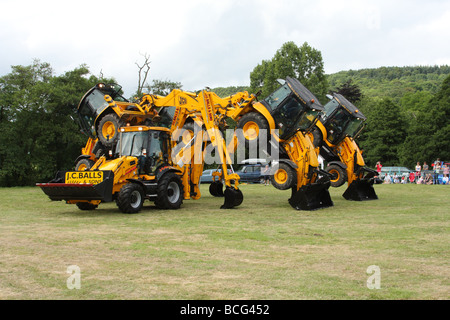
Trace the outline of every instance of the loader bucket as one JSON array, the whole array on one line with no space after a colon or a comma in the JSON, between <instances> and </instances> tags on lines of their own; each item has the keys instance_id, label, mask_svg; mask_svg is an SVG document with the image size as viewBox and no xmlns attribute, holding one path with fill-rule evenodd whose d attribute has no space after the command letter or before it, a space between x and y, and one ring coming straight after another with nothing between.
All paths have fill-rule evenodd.
<instances>
[{"instance_id":1,"label":"loader bucket","mask_svg":"<svg viewBox=\"0 0 450 320\"><path fill-rule=\"evenodd\" d=\"M347 200L362 201L373 200L377 200L378 198L375 191L373 187L374 180L372 179L362 179L356 180L351 183L343 194L343 197Z\"/></svg>"},{"instance_id":2,"label":"loader bucket","mask_svg":"<svg viewBox=\"0 0 450 320\"><path fill-rule=\"evenodd\" d=\"M215 197L223 197L224 195L223 187L223 183L219 181L213 181L210 185L209 190L210 194L214 196Z\"/></svg>"},{"instance_id":3,"label":"loader bucket","mask_svg":"<svg viewBox=\"0 0 450 320\"><path fill-rule=\"evenodd\" d=\"M225 201L223 205L222 204L221 209L230 209L236 206L239 206L243 201L243 196L242 191L239 190L232 187L227 186L224 192Z\"/></svg>"},{"instance_id":4,"label":"loader bucket","mask_svg":"<svg viewBox=\"0 0 450 320\"><path fill-rule=\"evenodd\" d=\"M102 182L95 185L91 184L68 184L64 182L64 172L58 172L55 179L48 183L37 183L36 185L41 188L46 195L53 201L58 201L63 200L67 201L72 200L100 200L106 202L112 201L112 192L114 177L114 173L111 171L104 171L103 176L104 177Z\"/></svg>"},{"instance_id":5,"label":"loader bucket","mask_svg":"<svg viewBox=\"0 0 450 320\"><path fill-rule=\"evenodd\" d=\"M296 186L292 188L292 194L289 200L290 205L297 210L313 210L325 208L333 206L333 201L332 201L328 190L330 186L330 181L323 183L314 183L307 185L303 186L298 190L296 190Z\"/></svg>"}]
</instances>

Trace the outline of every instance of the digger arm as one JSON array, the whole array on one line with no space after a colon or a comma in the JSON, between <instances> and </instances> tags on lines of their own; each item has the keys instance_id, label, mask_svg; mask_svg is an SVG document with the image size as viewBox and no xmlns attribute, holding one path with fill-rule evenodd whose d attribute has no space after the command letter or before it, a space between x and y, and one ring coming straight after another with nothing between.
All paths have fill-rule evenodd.
<instances>
[{"instance_id":1,"label":"digger arm","mask_svg":"<svg viewBox=\"0 0 450 320\"><path fill-rule=\"evenodd\" d=\"M173 158L175 163L180 167L184 167L185 174L183 179L185 186L185 197L191 195L194 199L200 197L200 192L198 186L203 169L205 158L205 150L202 150L203 144L203 133L207 134L219 157L222 169L222 175L227 189L225 192L225 203L223 207L232 207L238 205L242 202L242 194L238 188L240 176L234 173L228 173L228 165L232 165L232 160L226 146L225 141L219 127L220 122L233 104L237 104L247 93L240 94L232 98L224 99L220 98L214 93L203 90L197 95L176 89L168 95L164 97L153 95L146 97L147 101L151 101L151 108L164 107L176 107L171 126L172 138L173 142L177 140L187 119L191 117L200 129L194 132L194 136L184 148L176 151ZM227 190L231 198L238 198L238 200L227 200ZM190 152L186 151L190 148Z\"/></svg>"}]
</instances>

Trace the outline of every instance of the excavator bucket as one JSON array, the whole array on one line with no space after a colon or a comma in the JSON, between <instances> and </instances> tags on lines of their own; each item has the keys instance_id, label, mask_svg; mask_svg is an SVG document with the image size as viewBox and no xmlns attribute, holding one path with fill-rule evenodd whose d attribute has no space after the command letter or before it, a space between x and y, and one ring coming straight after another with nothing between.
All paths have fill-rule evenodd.
<instances>
[{"instance_id":1,"label":"excavator bucket","mask_svg":"<svg viewBox=\"0 0 450 320\"><path fill-rule=\"evenodd\" d=\"M213 181L210 185L209 190L210 194L214 196L215 197L224 197L223 184L221 181Z\"/></svg>"},{"instance_id":2,"label":"excavator bucket","mask_svg":"<svg viewBox=\"0 0 450 320\"><path fill-rule=\"evenodd\" d=\"M114 173L111 171L103 171L103 181L97 184L81 183L66 183L65 178L65 172L58 172L55 179L47 183L37 183L36 186L40 187L47 196L53 201L58 201L63 200L67 201L72 200L100 200L106 202L112 201L112 192L114 177Z\"/></svg>"},{"instance_id":3,"label":"excavator bucket","mask_svg":"<svg viewBox=\"0 0 450 320\"><path fill-rule=\"evenodd\" d=\"M224 192L224 196L225 200L224 204L221 207L221 209L230 209L240 205L243 201L243 196L242 191L239 190L232 187L227 186Z\"/></svg>"},{"instance_id":4,"label":"excavator bucket","mask_svg":"<svg viewBox=\"0 0 450 320\"><path fill-rule=\"evenodd\" d=\"M319 182L310 184L303 186L298 190L294 186L292 189L292 194L289 200L290 205L297 210L313 210L325 208L333 206L333 201L332 201L328 190L331 184L329 180L326 182Z\"/></svg>"},{"instance_id":5,"label":"excavator bucket","mask_svg":"<svg viewBox=\"0 0 450 320\"><path fill-rule=\"evenodd\" d=\"M372 200L377 200L378 198L373 186L374 181L372 177L368 179L359 179L352 182L348 187L342 196L347 200L361 201Z\"/></svg>"}]
</instances>

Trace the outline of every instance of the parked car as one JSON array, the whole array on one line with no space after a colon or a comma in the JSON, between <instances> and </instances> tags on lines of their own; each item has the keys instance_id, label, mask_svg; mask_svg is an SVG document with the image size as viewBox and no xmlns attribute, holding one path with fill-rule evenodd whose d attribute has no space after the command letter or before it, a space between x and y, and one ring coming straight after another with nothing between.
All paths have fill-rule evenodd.
<instances>
[{"instance_id":1,"label":"parked car","mask_svg":"<svg viewBox=\"0 0 450 320\"><path fill-rule=\"evenodd\" d=\"M261 173L261 169L265 166L262 164L245 164L237 171L236 172L240 177L240 182L260 183L263 179L263 175Z\"/></svg>"},{"instance_id":2,"label":"parked car","mask_svg":"<svg viewBox=\"0 0 450 320\"><path fill-rule=\"evenodd\" d=\"M388 167L382 167L380 177L382 179L384 179L386 173L388 173L391 178L392 178L395 172L398 177L399 177L400 180L403 175L407 180L408 178L410 173L415 171L405 167L392 166Z\"/></svg>"},{"instance_id":3,"label":"parked car","mask_svg":"<svg viewBox=\"0 0 450 320\"><path fill-rule=\"evenodd\" d=\"M222 172L222 169L207 169L202 172L202 176L200 178L200 183L209 183L213 182L213 177L212 173L217 171ZM229 169L228 168L228 173L231 174L231 170Z\"/></svg>"}]
</instances>

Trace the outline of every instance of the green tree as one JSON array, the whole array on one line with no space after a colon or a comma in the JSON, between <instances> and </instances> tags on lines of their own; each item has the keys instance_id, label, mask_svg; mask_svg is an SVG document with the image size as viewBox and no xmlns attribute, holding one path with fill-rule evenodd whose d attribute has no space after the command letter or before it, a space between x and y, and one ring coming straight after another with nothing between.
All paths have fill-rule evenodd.
<instances>
[{"instance_id":1,"label":"green tree","mask_svg":"<svg viewBox=\"0 0 450 320\"><path fill-rule=\"evenodd\" d=\"M364 151L363 155L368 165L373 167L377 161L381 161L383 165L388 165L395 166L400 165L398 151L406 136L405 126L399 106L395 104L389 99L382 99L369 108L365 113L367 116L367 125L360 143L361 146Z\"/></svg>"},{"instance_id":2,"label":"green tree","mask_svg":"<svg viewBox=\"0 0 450 320\"><path fill-rule=\"evenodd\" d=\"M264 60L254 68L250 75L250 86L252 92L262 91L262 96L265 97L275 90L279 85L276 80L279 79L284 79L288 76L296 78L320 99L324 99L327 91L328 84L324 72L324 66L321 53L319 50L312 48L306 41L300 48L292 41L284 44L275 54L271 60Z\"/></svg>"},{"instance_id":3,"label":"green tree","mask_svg":"<svg viewBox=\"0 0 450 320\"><path fill-rule=\"evenodd\" d=\"M169 94L173 89L181 89L183 85L179 82L175 82L168 80L160 80L156 79L154 80L153 80L151 85L149 85L145 86L148 92L153 94L160 95L164 96Z\"/></svg>"},{"instance_id":4,"label":"green tree","mask_svg":"<svg viewBox=\"0 0 450 320\"><path fill-rule=\"evenodd\" d=\"M358 85L353 83L352 84L353 79L350 79L340 86L336 88L336 92L342 95L348 100L354 104L358 103L361 99L362 97L362 93Z\"/></svg>"},{"instance_id":5,"label":"green tree","mask_svg":"<svg viewBox=\"0 0 450 320\"><path fill-rule=\"evenodd\" d=\"M88 89L97 83L99 79L93 76L88 77L89 71L85 65L57 77L53 76L53 71L49 64L35 60L31 66L13 66L11 73L0 78L0 106L3 115L0 130L0 185L4 186L27 185L32 185L37 182L47 181L53 177L57 170L67 170L72 168L74 162L87 138L82 135L74 119L76 115L76 108L81 98Z\"/></svg>"},{"instance_id":6,"label":"green tree","mask_svg":"<svg viewBox=\"0 0 450 320\"><path fill-rule=\"evenodd\" d=\"M429 163L437 158L447 161L450 159L450 125L449 121L450 117L450 75L443 82L440 89L425 105L410 124L407 136L403 145L400 149L400 154L402 161L412 166L417 162L427 161Z\"/></svg>"}]
</instances>

